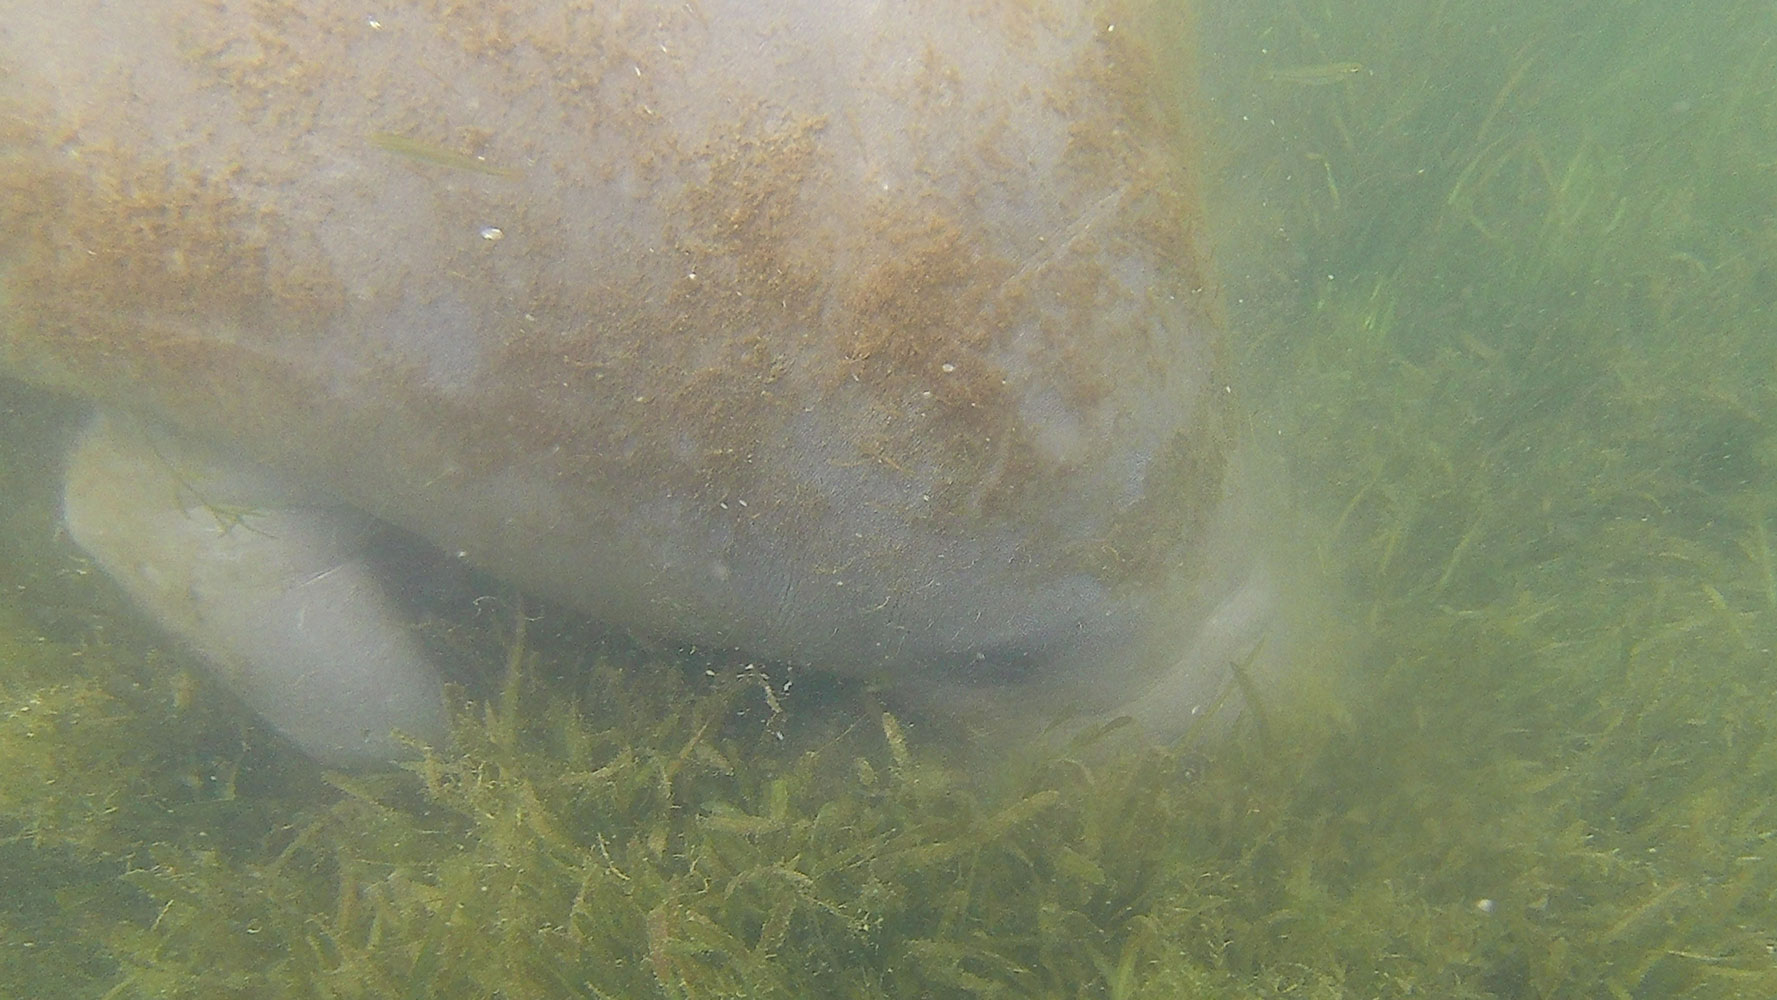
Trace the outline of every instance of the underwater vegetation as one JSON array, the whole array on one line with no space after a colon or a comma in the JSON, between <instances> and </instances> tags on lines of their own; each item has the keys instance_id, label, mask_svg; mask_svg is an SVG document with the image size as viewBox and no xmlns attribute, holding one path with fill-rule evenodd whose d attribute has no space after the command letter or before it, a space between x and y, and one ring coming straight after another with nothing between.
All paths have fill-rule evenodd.
<instances>
[{"instance_id":1,"label":"underwater vegetation","mask_svg":"<svg viewBox=\"0 0 1777 1000\"><path fill-rule=\"evenodd\" d=\"M0 484L0 995L43 997L1188 997L1777 997L1777 337L1777 76L1761 52L1777 21L1768 5L1724 5L1709 19L1673 7L1594 1L1565 5L1288 3L1261 11L1205 10L1206 109L1215 139L1219 256L1249 434L1283 452L1307 554L1331 581L1326 644L1303 669L1321 680L1221 733L1149 748L1110 735L1013 751L989 771L955 761L929 725L857 687L727 668L631 665L511 599L445 636L494 666L478 697L459 697L455 748L380 775L327 773L294 754L130 619L51 535L39 400L8 391Z\"/></svg>"}]
</instances>

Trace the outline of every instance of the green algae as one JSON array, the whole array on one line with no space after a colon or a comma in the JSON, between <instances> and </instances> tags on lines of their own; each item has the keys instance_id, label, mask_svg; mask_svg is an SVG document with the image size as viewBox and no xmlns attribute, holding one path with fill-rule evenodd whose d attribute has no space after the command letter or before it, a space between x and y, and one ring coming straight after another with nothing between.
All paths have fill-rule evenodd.
<instances>
[{"instance_id":1,"label":"green algae","mask_svg":"<svg viewBox=\"0 0 1777 1000\"><path fill-rule=\"evenodd\" d=\"M1777 500L1777 347L1768 330L1777 292L1777 79L1757 56L1772 15L1747 4L1710 21L1652 5L1444 4L1402 11L1287 3L1261 22L1215 21L1207 106L1221 124L1221 261L1254 437L1284 442L1309 556L1337 585L1328 603L1342 636L1303 665L1327 676L1321 704L1266 700L1264 722L1164 749L1115 743L1009 750L990 775L956 766L926 726L861 691L674 664L614 666L537 626L519 642L496 626L462 640L506 668L485 698L460 698L455 747L393 774L325 774L294 756L91 586L66 548L24 558L24 537L50 538L41 456L4 452L7 603L0 638L0 993L19 996L212 997L1728 997L1777 995L1777 683L1777 584L1771 537ZM1261 69L1357 63L1335 86L1281 86ZM9 442L48 440L8 410Z\"/></svg>"}]
</instances>

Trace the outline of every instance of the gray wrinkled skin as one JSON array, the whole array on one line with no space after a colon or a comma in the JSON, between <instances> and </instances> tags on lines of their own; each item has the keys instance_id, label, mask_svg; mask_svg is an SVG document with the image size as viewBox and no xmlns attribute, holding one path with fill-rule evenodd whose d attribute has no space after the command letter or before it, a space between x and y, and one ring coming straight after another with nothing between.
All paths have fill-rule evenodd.
<instances>
[{"instance_id":1,"label":"gray wrinkled skin","mask_svg":"<svg viewBox=\"0 0 1777 1000\"><path fill-rule=\"evenodd\" d=\"M149 611L201 653L264 715L317 757L344 762L393 754L390 727L438 739L437 683L355 546L379 518L526 588L647 634L894 680L948 701L1132 713L1167 731L1213 695L1270 615L1269 585L1248 554L1248 521L1228 482L1212 290L1206 285L1183 83L1187 28L1140 3L799 0L394 2L374 9L329 1L0 3L0 368L92 399L104 409L69 464L69 531Z\"/></svg>"}]
</instances>

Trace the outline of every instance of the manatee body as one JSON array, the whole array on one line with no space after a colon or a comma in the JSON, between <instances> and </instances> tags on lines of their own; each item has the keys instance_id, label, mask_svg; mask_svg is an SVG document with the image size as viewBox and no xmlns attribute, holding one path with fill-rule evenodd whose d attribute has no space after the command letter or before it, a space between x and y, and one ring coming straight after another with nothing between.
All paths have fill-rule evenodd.
<instances>
[{"instance_id":1,"label":"manatee body","mask_svg":"<svg viewBox=\"0 0 1777 1000\"><path fill-rule=\"evenodd\" d=\"M393 754L392 728L436 740L444 730L440 686L363 549L380 522L393 523L516 584L646 634L890 679L947 700L1132 712L1165 730L1211 697L1269 617L1269 586L1246 551L1240 501L1230 492L1216 332L1184 106L1187 34L1165 3L795 0L392 2L374 9L327 0L0 3L0 370L94 399L101 411L68 464L69 532L154 615L209 659L258 711L317 757L344 763Z\"/></svg>"}]
</instances>

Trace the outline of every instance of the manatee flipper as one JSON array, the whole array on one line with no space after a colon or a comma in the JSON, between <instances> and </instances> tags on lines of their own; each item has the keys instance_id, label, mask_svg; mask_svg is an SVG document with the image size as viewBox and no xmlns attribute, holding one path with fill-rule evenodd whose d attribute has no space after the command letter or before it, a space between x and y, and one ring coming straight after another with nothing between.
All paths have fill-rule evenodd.
<instances>
[{"instance_id":1,"label":"manatee flipper","mask_svg":"<svg viewBox=\"0 0 1777 1000\"><path fill-rule=\"evenodd\" d=\"M271 472L228 460L167 432L153 431L123 416L96 415L71 453L65 479L63 519L70 536L156 620L191 646L244 702L314 758L336 767L384 762L411 753L397 734L435 745L448 735L442 683L371 567L366 550L378 522L341 502L290 486Z\"/></svg>"}]
</instances>

